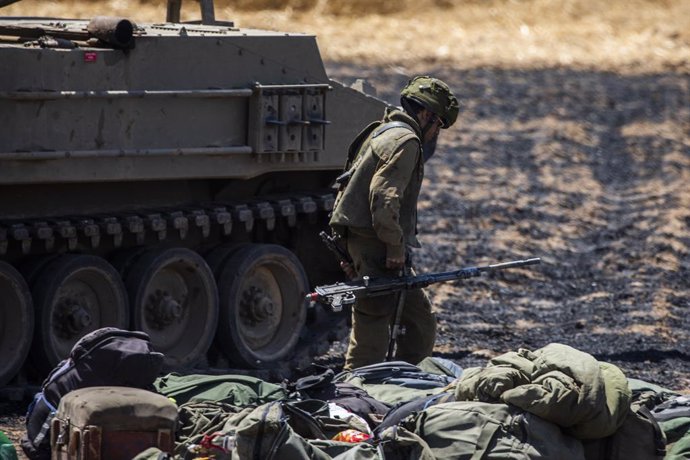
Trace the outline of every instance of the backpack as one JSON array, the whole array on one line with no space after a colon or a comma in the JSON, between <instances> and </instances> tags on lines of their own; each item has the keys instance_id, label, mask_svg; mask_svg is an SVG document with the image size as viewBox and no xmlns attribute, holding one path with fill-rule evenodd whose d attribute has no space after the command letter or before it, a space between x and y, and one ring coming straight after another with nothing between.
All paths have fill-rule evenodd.
<instances>
[{"instance_id":1,"label":"backpack","mask_svg":"<svg viewBox=\"0 0 690 460\"><path fill-rule=\"evenodd\" d=\"M455 380L455 376L424 371L419 367L403 361L389 361L365 366L355 369L348 373L342 373L334 379L339 380L347 378L359 378L363 384L390 384L404 387L420 389L442 388L448 385Z\"/></svg>"},{"instance_id":2,"label":"backpack","mask_svg":"<svg viewBox=\"0 0 690 460\"><path fill-rule=\"evenodd\" d=\"M166 452L172 452L178 413L177 406L168 398L144 389L116 386L97 386L77 389L64 396L61 400L56 414L51 424L51 438L52 458L74 460L98 460L106 458L112 460L130 460L144 449L155 446Z\"/></svg>"},{"instance_id":3,"label":"backpack","mask_svg":"<svg viewBox=\"0 0 690 460\"><path fill-rule=\"evenodd\" d=\"M346 382L365 389L368 394L377 400L390 406L394 406L402 402L408 402L414 399L440 393L455 379L454 375L436 373L426 371L419 367L403 361L390 361L361 367L349 372L343 372L337 375L334 380L338 382Z\"/></svg>"},{"instance_id":4,"label":"backpack","mask_svg":"<svg viewBox=\"0 0 690 460\"><path fill-rule=\"evenodd\" d=\"M276 401L259 407L241 421L233 432L229 433L233 444L232 458L262 460L281 459L300 460L298 459L323 460L334 458L356 460L404 460L411 459L430 460L434 459L428 446L416 435L398 427L391 427L383 433L380 440L351 443L331 440L334 426L329 426L328 419L323 414L326 408L321 401Z\"/></svg>"},{"instance_id":5,"label":"backpack","mask_svg":"<svg viewBox=\"0 0 690 460\"><path fill-rule=\"evenodd\" d=\"M473 401L459 401L437 404L420 412L414 417L405 421L402 425L423 439L437 458L456 459L532 459L584 460L584 455L580 441L563 433L558 426L539 417L516 407L501 403L489 403Z\"/></svg>"},{"instance_id":6,"label":"backpack","mask_svg":"<svg viewBox=\"0 0 690 460\"><path fill-rule=\"evenodd\" d=\"M30 459L50 458L50 425L62 397L71 391L80 388L99 386L122 386L148 389L163 368L164 355L153 351L148 334L140 331L129 331L108 327L96 330L82 337L73 347L68 358L59 363L43 382L41 391L35 395L28 409L26 419L26 432L21 441L22 449Z\"/></svg>"},{"instance_id":7,"label":"backpack","mask_svg":"<svg viewBox=\"0 0 690 460\"><path fill-rule=\"evenodd\" d=\"M633 379L627 379L632 391L632 398L629 412L622 425L614 434L602 439L583 440L586 460L649 460L664 459L666 452L666 437L658 422L655 418L651 410L669 398L671 394L668 390Z\"/></svg>"}]
</instances>

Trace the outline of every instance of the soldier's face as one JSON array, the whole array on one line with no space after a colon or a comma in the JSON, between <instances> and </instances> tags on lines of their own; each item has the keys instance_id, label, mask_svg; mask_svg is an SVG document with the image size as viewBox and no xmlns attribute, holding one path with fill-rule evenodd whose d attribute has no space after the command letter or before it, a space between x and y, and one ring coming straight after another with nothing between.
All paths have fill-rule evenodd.
<instances>
[{"instance_id":1,"label":"soldier's face","mask_svg":"<svg viewBox=\"0 0 690 460\"><path fill-rule=\"evenodd\" d=\"M435 152L437 141L440 131L443 126L442 120L434 113L424 108L419 114L420 127L422 127L423 137L422 141L423 143L423 151L424 161L427 161Z\"/></svg>"},{"instance_id":2,"label":"soldier's face","mask_svg":"<svg viewBox=\"0 0 690 460\"><path fill-rule=\"evenodd\" d=\"M437 137L440 131L443 126L442 120L434 113L426 109L421 112L421 123L424 134L423 142L426 143L431 141Z\"/></svg>"},{"instance_id":3,"label":"soldier's face","mask_svg":"<svg viewBox=\"0 0 690 460\"><path fill-rule=\"evenodd\" d=\"M422 150L424 162L428 161L435 152L438 138L438 132L435 137L429 140L424 142L422 146Z\"/></svg>"}]
</instances>

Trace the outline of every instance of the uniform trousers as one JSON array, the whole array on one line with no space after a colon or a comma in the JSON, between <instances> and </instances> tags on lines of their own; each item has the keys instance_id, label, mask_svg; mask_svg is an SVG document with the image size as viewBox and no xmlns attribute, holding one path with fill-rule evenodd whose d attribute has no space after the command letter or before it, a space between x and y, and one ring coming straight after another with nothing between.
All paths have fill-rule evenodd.
<instances>
[{"instance_id":1,"label":"uniform trousers","mask_svg":"<svg viewBox=\"0 0 690 460\"><path fill-rule=\"evenodd\" d=\"M395 318L395 310L398 303L398 293L357 300L352 309L352 326L344 370L350 370L363 366L384 361L387 353L390 335L390 328ZM436 332L436 318L432 310L430 301L421 288L405 291L405 300L401 320L405 333L398 337L395 359L417 364L424 358L432 355ZM355 270L360 277L367 275L371 278L400 276L399 271L386 269L386 245L377 239L348 232L346 240L348 251L352 258Z\"/></svg>"}]
</instances>

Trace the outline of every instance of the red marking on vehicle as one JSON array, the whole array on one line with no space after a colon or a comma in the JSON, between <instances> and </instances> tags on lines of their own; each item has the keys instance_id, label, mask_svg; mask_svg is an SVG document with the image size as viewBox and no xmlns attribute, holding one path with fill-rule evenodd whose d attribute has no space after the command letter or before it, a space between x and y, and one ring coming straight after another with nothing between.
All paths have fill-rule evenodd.
<instances>
[{"instance_id":1,"label":"red marking on vehicle","mask_svg":"<svg viewBox=\"0 0 690 460\"><path fill-rule=\"evenodd\" d=\"M84 55L84 62L90 63L91 62L96 62L97 60L97 53L95 52L85 52Z\"/></svg>"}]
</instances>

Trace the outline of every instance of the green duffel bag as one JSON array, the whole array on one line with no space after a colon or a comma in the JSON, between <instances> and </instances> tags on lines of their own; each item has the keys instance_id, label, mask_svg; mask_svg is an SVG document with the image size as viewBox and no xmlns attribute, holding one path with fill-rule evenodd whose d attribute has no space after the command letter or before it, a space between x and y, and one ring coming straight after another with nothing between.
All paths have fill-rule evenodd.
<instances>
[{"instance_id":1,"label":"green duffel bag","mask_svg":"<svg viewBox=\"0 0 690 460\"><path fill-rule=\"evenodd\" d=\"M17 454L13 444L6 436L1 430L0 433L0 460L17 460Z\"/></svg>"},{"instance_id":2,"label":"green duffel bag","mask_svg":"<svg viewBox=\"0 0 690 460\"><path fill-rule=\"evenodd\" d=\"M215 376L198 374L182 375L172 373L155 380L154 385L158 393L174 399L179 406L188 402L216 401L242 407L250 405L258 405L277 400L287 398L287 392L281 386L264 381L258 378L244 375L219 375Z\"/></svg>"},{"instance_id":3,"label":"green duffel bag","mask_svg":"<svg viewBox=\"0 0 690 460\"><path fill-rule=\"evenodd\" d=\"M405 421L404 425L426 442L436 458L464 460L497 459L538 459L585 460L581 441L563 434L559 427L536 416L515 407L500 403L487 403L472 401L460 401L435 405L419 413L409 421Z\"/></svg>"}]
</instances>

